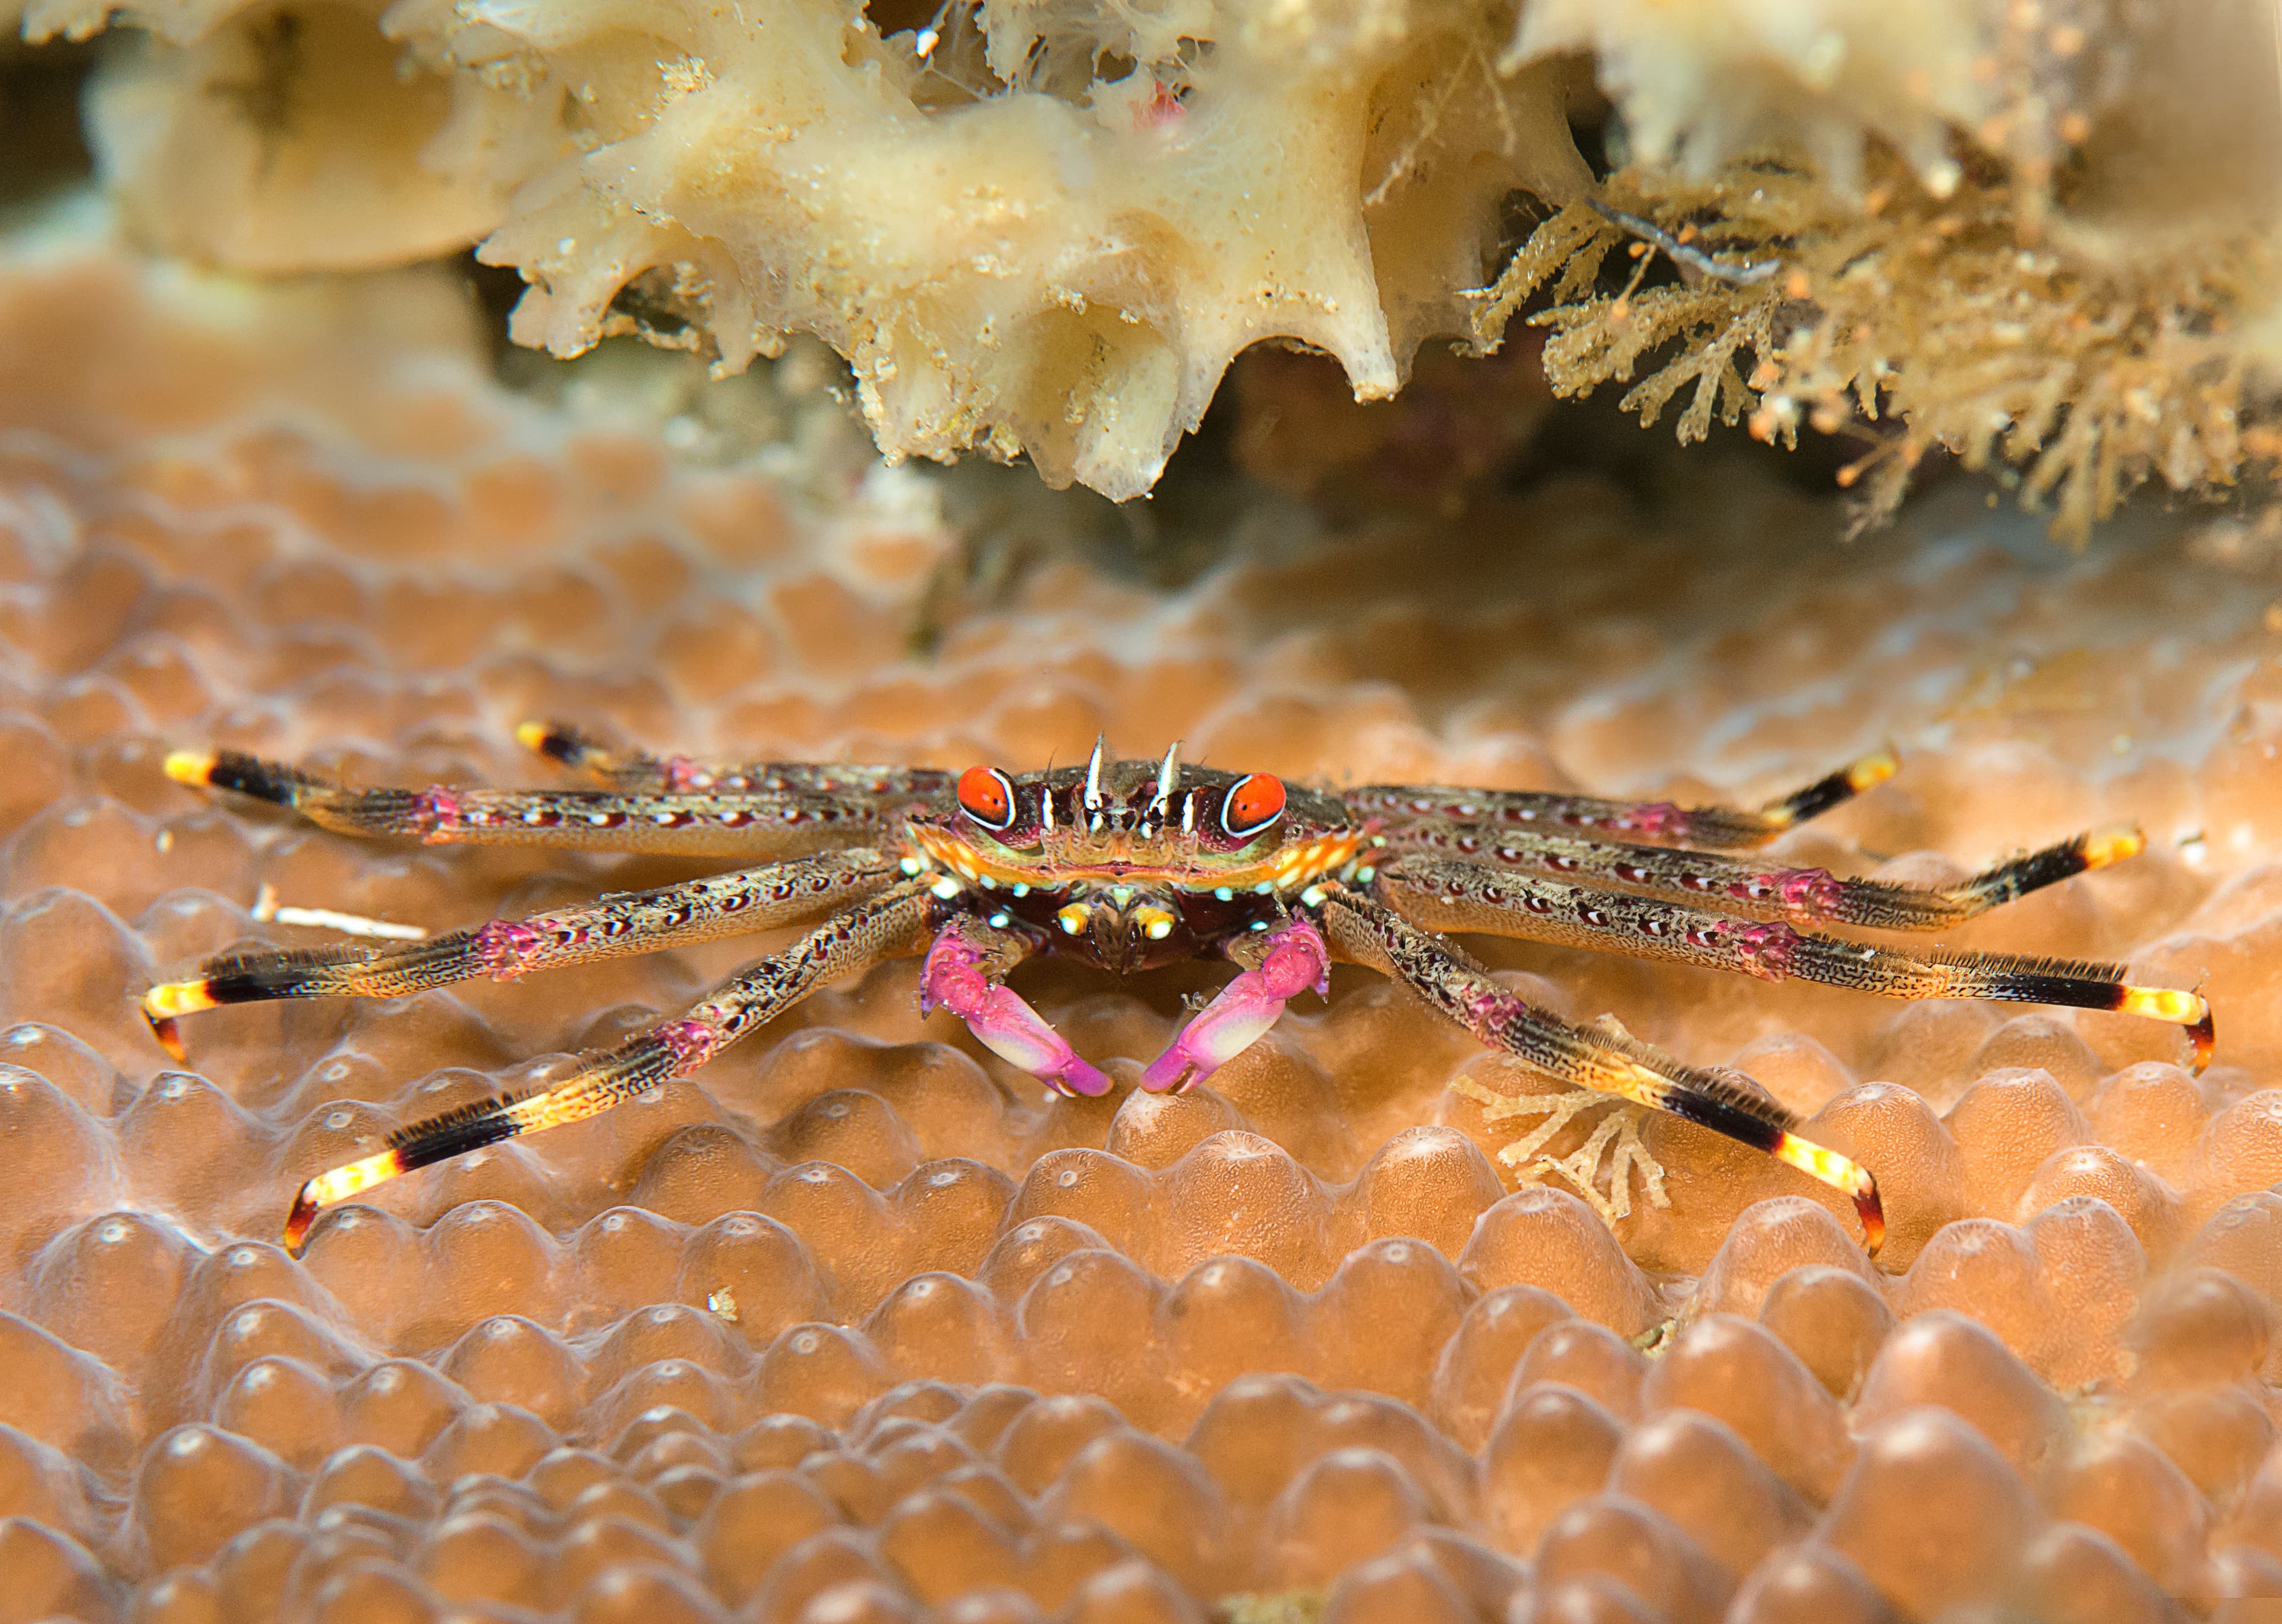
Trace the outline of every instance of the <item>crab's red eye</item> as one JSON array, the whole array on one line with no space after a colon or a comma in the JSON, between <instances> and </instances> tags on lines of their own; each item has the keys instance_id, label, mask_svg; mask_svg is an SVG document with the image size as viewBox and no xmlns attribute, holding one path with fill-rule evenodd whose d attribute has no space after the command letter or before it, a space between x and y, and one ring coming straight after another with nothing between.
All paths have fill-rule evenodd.
<instances>
[{"instance_id":1,"label":"crab's red eye","mask_svg":"<svg viewBox=\"0 0 2282 1624\"><path fill-rule=\"evenodd\" d=\"M1264 773L1253 773L1238 781L1229 792L1222 809L1220 821L1224 831L1234 839L1250 839L1271 825L1281 816L1286 805L1286 790L1278 778Z\"/></svg>"},{"instance_id":2,"label":"crab's red eye","mask_svg":"<svg viewBox=\"0 0 2282 1624\"><path fill-rule=\"evenodd\" d=\"M962 810L976 823L991 831L1004 831L1013 822L1014 801L1013 785L1005 774L997 769L975 765L963 772L957 783L957 798Z\"/></svg>"}]
</instances>

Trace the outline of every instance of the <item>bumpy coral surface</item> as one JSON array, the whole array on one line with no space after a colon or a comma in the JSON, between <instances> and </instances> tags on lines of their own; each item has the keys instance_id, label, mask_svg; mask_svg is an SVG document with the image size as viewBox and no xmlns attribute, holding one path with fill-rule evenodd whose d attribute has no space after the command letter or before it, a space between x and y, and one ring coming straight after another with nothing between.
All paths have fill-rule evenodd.
<instances>
[{"instance_id":1,"label":"bumpy coral surface","mask_svg":"<svg viewBox=\"0 0 2282 1624\"><path fill-rule=\"evenodd\" d=\"M1929 509L1878 550L1840 550L1829 509L1717 464L1641 498L1581 478L1472 509L1464 525L1237 549L1184 591L1147 592L1073 557L1047 558L948 623L932 659L905 652L948 537L910 478L809 459L806 486L677 455L654 426L500 394L452 290L416 277L257 296L58 246L0 272L0 562L8 835L0 1080L0 1619L304 1620L1193 1620L1209 1615L1376 1620L1888 1620L2008 1600L2055 1620L2136 1620L2282 1592L2282 1193L2281 579L2255 532L2135 528L2074 559L1968 500ZM1751 796L1892 737L1905 775L1785 845L1794 859L1921 878L2111 817L2144 819L2153 851L1961 929L1961 944L2122 957L2216 1004L2219 1063L2192 1078L2164 1033L2099 1016L1866 999L1548 950L1499 951L1504 975L1563 1009L1752 1073L1882 1177L1895 1236L1874 1269L1804 1179L1680 1123L1647 1124L1668 1205L1637 1199L1612 1231L1563 1177L1514 1186L1480 1100L1540 1087L1355 971L1196 1093L1052 1101L915 1001L911 964L837 990L656 1099L395 1183L290 1261L272 1241L293 1185L396 1123L503 1086L686 998L742 956L736 946L388 1004L274 1005L203 1017L172 1069L134 1012L147 981L238 940L315 942L256 900L446 928L621 886L663 866L357 845L191 796L157 771L166 745L211 739L405 783L533 776L506 741L533 713L696 751L1032 765L1112 738L1286 773ZM1125 1082L1212 970L1117 983L1045 966L1024 990Z\"/></svg>"}]
</instances>

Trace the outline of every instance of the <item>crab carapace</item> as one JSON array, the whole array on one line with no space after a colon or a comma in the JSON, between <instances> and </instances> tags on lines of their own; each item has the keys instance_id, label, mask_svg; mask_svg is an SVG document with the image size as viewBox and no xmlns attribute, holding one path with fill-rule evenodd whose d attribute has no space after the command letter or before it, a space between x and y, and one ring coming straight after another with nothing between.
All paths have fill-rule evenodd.
<instances>
[{"instance_id":1,"label":"crab carapace","mask_svg":"<svg viewBox=\"0 0 2282 1624\"><path fill-rule=\"evenodd\" d=\"M1893 774L1894 757L1877 752L1759 810L1618 802L1570 795L1397 784L1332 790L1183 764L1176 744L1159 760L1110 760L1098 742L1087 765L1034 773L789 764L726 765L615 753L569 728L531 724L523 742L591 780L593 788L542 791L352 789L235 751L176 751L170 776L290 807L322 828L359 835L743 859L758 866L413 942L230 954L147 992L142 1006L161 1045L182 1059L178 1016L221 1006L292 997L395 997L480 975L495 979L821 919L794 944L740 971L691 1009L584 1056L570 1075L538 1092L479 1102L398 1130L377 1152L309 1178L292 1202L284 1241L298 1253L318 1212L392 1177L525 1132L586 1118L698 1068L817 988L895 956L923 954L921 1007L949 1009L1011 1065L1068 1094L1101 1095L1113 1086L1005 983L1028 956L1061 953L1125 974L1202 954L1229 958L1238 971L1141 1074L1139 1086L1157 1092L1191 1087L1256 1040L1301 991L1323 991L1334 960L1378 968L1486 1044L1565 1084L1689 1119L1789 1163L1851 1196L1873 1253L1885 1224L1874 1176L1845 1156L1801 1138L1790 1115L1745 1078L1687 1065L1605 1022L1580 1026L1533 1006L1448 938L1471 933L1527 938L1903 998L1975 998L2118 1011L2185 1026L2198 1070L2213 1046L2211 1010L2197 993L2131 984L2120 965L1875 944L1800 927L1822 922L1885 930L1932 930L2143 849L2137 829L2112 827L2008 860L1952 887L1914 887L1770 864L1744 854Z\"/></svg>"}]
</instances>

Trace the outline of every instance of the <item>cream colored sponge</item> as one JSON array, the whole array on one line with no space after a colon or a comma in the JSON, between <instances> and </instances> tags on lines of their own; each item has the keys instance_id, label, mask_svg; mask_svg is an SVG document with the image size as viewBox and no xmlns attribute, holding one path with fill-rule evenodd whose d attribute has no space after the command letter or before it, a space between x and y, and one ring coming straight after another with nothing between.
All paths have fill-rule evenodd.
<instances>
[{"instance_id":1,"label":"cream colored sponge","mask_svg":"<svg viewBox=\"0 0 2282 1624\"><path fill-rule=\"evenodd\" d=\"M950 10L945 27L881 36L857 8L800 0L667 10L628 0L538 8L501 0L392 13L392 20L438 37L454 61L544 73L578 113L579 150L537 177L481 252L534 282L513 323L517 341L575 354L620 322L681 322L732 371L802 330L820 334L852 364L865 415L889 455L1027 453L1052 484L1079 480L1118 500L1146 493L1182 432L1195 428L1233 355L1262 338L1291 339L1335 354L1360 398L1393 394L1422 338L1464 330L1463 295L1492 266L1499 199L1517 186L1564 196L1584 179L1546 73L1517 84L1490 66L1513 21L1474 4L1367 0L1347 5L1012 4Z\"/></svg>"},{"instance_id":2,"label":"cream colored sponge","mask_svg":"<svg viewBox=\"0 0 2282 1624\"><path fill-rule=\"evenodd\" d=\"M734 372L802 331L821 335L851 363L864 412L888 456L1028 454L1053 485L1079 480L1120 500L1145 493L1241 348L1278 338L1336 355L1359 399L1394 394L1422 338L1467 330L1466 295L1495 276L1501 200L1518 188L1565 201L1587 178L1566 130L1563 63L1501 73L1492 66L1518 23L1513 6L1475 0L1367 0L1261 5L1232 0L1011 0L944 6L934 23L881 31L862 6L833 0L664 5L646 0L400 0L392 7L154 0L119 14L151 31L98 76L91 121L107 176L143 237L190 257L271 271L394 263L483 237L482 257L519 268L534 285L514 317L516 340L568 356L620 330L701 350ZM33 37L100 27L107 8L79 0L34 0L23 20Z\"/></svg>"}]
</instances>

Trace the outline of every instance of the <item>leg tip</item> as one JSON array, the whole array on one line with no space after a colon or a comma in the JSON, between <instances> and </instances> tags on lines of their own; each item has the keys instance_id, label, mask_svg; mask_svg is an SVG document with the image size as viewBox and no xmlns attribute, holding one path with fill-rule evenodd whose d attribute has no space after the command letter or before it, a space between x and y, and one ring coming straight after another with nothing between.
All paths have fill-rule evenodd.
<instances>
[{"instance_id":1,"label":"leg tip","mask_svg":"<svg viewBox=\"0 0 2282 1624\"><path fill-rule=\"evenodd\" d=\"M283 1244L290 1255L299 1256L320 1208L342 1202L380 1183L395 1177L407 1170L403 1156L392 1147L313 1177L299 1187L286 1222Z\"/></svg>"},{"instance_id":2,"label":"leg tip","mask_svg":"<svg viewBox=\"0 0 2282 1624\"><path fill-rule=\"evenodd\" d=\"M176 1024L178 1016L216 1007L216 1001L209 993L207 982L203 979L151 987L141 1001L140 1009L158 1045L178 1064L186 1061L186 1049Z\"/></svg>"},{"instance_id":3,"label":"leg tip","mask_svg":"<svg viewBox=\"0 0 2282 1624\"><path fill-rule=\"evenodd\" d=\"M1110 1077L1081 1058L1074 1057L1053 1076L1052 1082L1057 1089L1067 1095L1089 1098L1098 1098L1109 1092L1113 1085Z\"/></svg>"},{"instance_id":4,"label":"leg tip","mask_svg":"<svg viewBox=\"0 0 2282 1624\"><path fill-rule=\"evenodd\" d=\"M2145 833L2136 825L2124 824L2106 827L2093 831L2083 838L2083 864L2087 871L2100 869L2138 856L2146 849Z\"/></svg>"},{"instance_id":5,"label":"leg tip","mask_svg":"<svg viewBox=\"0 0 2282 1624\"><path fill-rule=\"evenodd\" d=\"M1869 1170L1850 1158L1787 1131L1781 1131L1768 1148L1772 1154L1851 1198L1863 1229L1866 1253L1874 1258L1883 1245L1886 1228L1882 1199L1875 1179Z\"/></svg>"},{"instance_id":6,"label":"leg tip","mask_svg":"<svg viewBox=\"0 0 2282 1624\"><path fill-rule=\"evenodd\" d=\"M164 760L163 770L167 777L175 781L193 787L207 787L211 782L212 773L219 758L215 751L209 750L177 750L168 753Z\"/></svg>"},{"instance_id":7,"label":"leg tip","mask_svg":"<svg viewBox=\"0 0 2282 1624\"><path fill-rule=\"evenodd\" d=\"M2216 1044L2212 1008L2207 999L2196 993L2177 990L2123 985L2116 992L2113 1008L2119 1013L2171 1022L2185 1028L2193 1049L2193 1070L2199 1074L2208 1065Z\"/></svg>"},{"instance_id":8,"label":"leg tip","mask_svg":"<svg viewBox=\"0 0 2282 1624\"><path fill-rule=\"evenodd\" d=\"M206 981L203 980L166 984L151 989L141 1002L141 1011L157 1043L176 1064L186 1063L187 1051L177 1023L180 1016L217 1007L219 1003L211 996Z\"/></svg>"},{"instance_id":9,"label":"leg tip","mask_svg":"<svg viewBox=\"0 0 2282 1624\"><path fill-rule=\"evenodd\" d=\"M1899 773L1900 765L1898 753L1890 745L1866 755L1850 765L1845 771L1845 780L1849 788L1857 793L1861 793L1885 782Z\"/></svg>"},{"instance_id":10,"label":"leg tip","mask_svg":"<svg viewBox=\"0 0 2282 1624\"><path fill-rule=\"evenodd\" d=\"M556 723L532 720L520 723L514 731L517 743L527 750L563 765L576 765L587 754L591 747L588 740L573 728Z\"/></svg>"},{"instance_id":11,"label":"leg tip","mask_svg":"<svg viewBox=\"0 0 2282 1624\"><path fill-rule=\"evenodd\" d=\"M1145 1068L1138 1079L1138 1086L1145 1092L1153 1093L1184 1092L1203 1080L1210 1073L1200 1068L1198 1061L1177 1042Z\"/></svg>"},{"instance_id":12,"label":"leg tip","mask_svg":"<svg viewBox=\"0 0 2282 1624\"><path fill-rule=\"evenodd\" d=\"M144 1014L155 1041L174 1062L179 1065L187 1063L187 1049L180 1035L177 1022L171 1016L152 1014L146 1007Z\"/></svg>"},{"instance_id":13,"label":"leg tip","mask_svg":"<svg viewBox=\"0 0 2282 1624\"><path fill-rule=\"evenodd\" d=\"M289 1255L298 1258L303 1255L308 1234L320 1207L314 1187L318 1181L313 1179L301 1186L295 1198L283 1229L283 1245Z\"/></svg>"},{"instance_id":14,"label":"leg tip","mask_svg":"<svg viewBox=\"0 0 2282 1624\"><path fill-rule=\"evenodd\" d=\"M1881 1196L1874 1180L1865 1172L1866 1187L1853 1193L1858 1218L1863 1227L1865 1252L1874 1261L1880 1253L1885 1239L1886 1227Z\"/></svg>"},{"instance_id":15,"label":"leg tip","mask_svg":"<svg viewBox=\"0 0 2282 1624\"><path fill-rule=\"evenodd\" d=\"M2200 1076L2209 1066L2215 1052L2215 1023L2212 1011L2206 1000L2200 1019L2186 1029L2192 1045L2191 1072Z\"/></svg>"}]
</instances>

